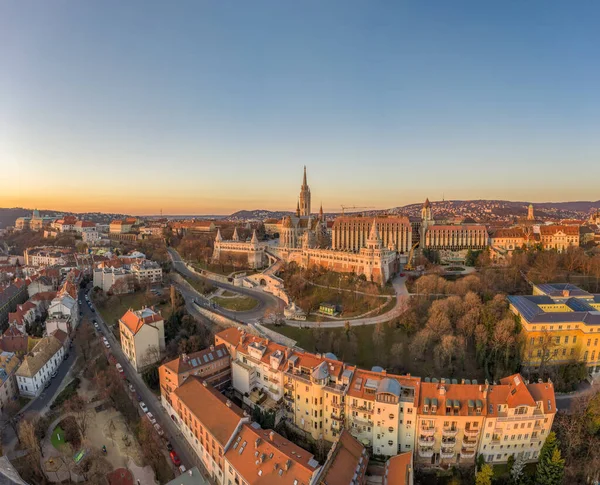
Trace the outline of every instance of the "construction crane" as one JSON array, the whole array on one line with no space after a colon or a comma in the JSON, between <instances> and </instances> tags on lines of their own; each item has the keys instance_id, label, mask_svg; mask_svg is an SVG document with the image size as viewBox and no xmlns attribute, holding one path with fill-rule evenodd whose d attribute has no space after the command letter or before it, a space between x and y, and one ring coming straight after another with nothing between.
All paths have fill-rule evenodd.
<instances>
[{"instance_id":1,"label":"construction crane","mask_svg":"<svg viewBox=\"0 0 600 485\"><path fill-rule=\"evenodd\" d=\"M404 267L405 270L410 271L414 269L412 262L414 256L414 252L416 248L419 244L419 242L416 242L411 248L409 254L407 263Z\"/></svg>"},{"instance_id":2,"label":"construction crane","mask_svg":"<svg viewBox=\"0 0 600 485\"><path fill-rule=\"evenodd\" d=\"M375 207L371 206L349 206L341 205L342 211L342 215L344 215L346 209L372 209Z\"/></svg>"}]
</instances>

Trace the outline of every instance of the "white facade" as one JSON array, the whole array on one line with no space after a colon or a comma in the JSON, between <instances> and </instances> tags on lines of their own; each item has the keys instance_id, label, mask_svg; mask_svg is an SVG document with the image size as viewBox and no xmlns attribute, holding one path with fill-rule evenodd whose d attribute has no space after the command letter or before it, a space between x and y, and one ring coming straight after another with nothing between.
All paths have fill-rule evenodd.
<instances>
[{"instance_id":1,"label":"white facade","mask_svg":"<svg viewBox=\"0 0 600 485\"><path fill-rule=\"evenodd\" d=\"M55 337L46 337L31 350L34 355L27 355L16 373L16 379L20 395L31 397L37 397L42 391L45 385L51 378L52 373L57 370L61 363L64 359L65 349ZM44 349L36 353L37 346L44 346ZM46 341L51 339L55 342Z\"/></svg>"}]
</instances>

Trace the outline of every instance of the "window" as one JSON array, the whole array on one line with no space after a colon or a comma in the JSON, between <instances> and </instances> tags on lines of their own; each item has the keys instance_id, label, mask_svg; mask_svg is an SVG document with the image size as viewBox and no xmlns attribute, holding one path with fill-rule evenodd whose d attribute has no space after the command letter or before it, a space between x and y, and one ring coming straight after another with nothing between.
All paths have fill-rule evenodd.
<instances>
[{"instance_id":1,"label":"window","mask_svg":"<svg viewBox=\"0 0 600 485\"><path fill-rule=\"evenodd\" d=\"M573 344L575 344L577 340L577 336L574 336L573 339Z\"/></svg>"}]
</instances>

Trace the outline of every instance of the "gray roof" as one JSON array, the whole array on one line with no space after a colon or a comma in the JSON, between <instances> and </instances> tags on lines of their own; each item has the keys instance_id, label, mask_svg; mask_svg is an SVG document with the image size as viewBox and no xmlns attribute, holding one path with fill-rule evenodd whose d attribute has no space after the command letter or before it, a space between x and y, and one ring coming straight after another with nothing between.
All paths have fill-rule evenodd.
<instances>
[{"instance_id":1,"label":"gray roof","mask_svg":"<svg viewBox=\"0 0 600 485\"><path fill-rule=\"evenodd\" d=\"M548 283L544 284L539 284L535 286L549 296L559 297L563 296L563 291L568 289L570 296L591 296L590 293L572 284L568 283Z\"/></svg>"},{"instance_id":2,"label":"gray roof","mask_svg":"<svg viewBox=\"0 0 600 485\"><path fill-rule=\"evenodd\" d=\"M329 374L327 362L323 362L320 364L313 370L312 375L313 379L318 380L320 380L325 379L329 377Z\"/></svg>"},{"instance_id":3,"label":"gray roof","mask_svg":"<svg viewBox=\"0 0 600 485\"><path fill-rule=\"evenodd\" d=\"M574 311L568 312L546 312L538 306L541 304L555 304L557 302L546 296L508 296L509 301L519 312L526 321L533 324L546 324L559 323L582 322L587 325L600 325L600 312L588 304L592 301L596 302L596 294L593 299L570 298L562 302Z\"/></svg>"},{"instance_id":4,"label":"gray roof","mask_svg":"<svg viewBox=\"0 0 600 485\"><path fill-rule=\"evenodd\" d=\"M164 485L211 485L201 474L197 467L193 467Z\"/></svg>"},{"instance_id":5,"label":"gray roof","mask_svg":"<svg viewBox=\"0 0 600 485\"><path fill-rule=\"evenodd\" d=\"M393 394L399 397L401 393L401 387L399 383L394 379L389 378L385 378L380 381L377 391L377 393L386 393Z\"/></svg>"}]
</instances>

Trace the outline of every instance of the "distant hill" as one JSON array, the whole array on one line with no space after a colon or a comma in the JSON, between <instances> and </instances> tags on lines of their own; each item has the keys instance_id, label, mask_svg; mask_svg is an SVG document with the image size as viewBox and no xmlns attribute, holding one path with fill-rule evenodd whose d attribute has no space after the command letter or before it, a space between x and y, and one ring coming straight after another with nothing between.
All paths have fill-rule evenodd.
<instances>
[{"instance_id":1,"label":"distant hill","mask_svg":"<svg viewBox=\"0 0 600 485\"><path fill-rule=\"evenodd\" d=\"M107 223L116 218L123 218L128 216L125 214L117 214L93 212L94 213L78 213L49 210L39 210L41 216L49 216L59 218L68 215L73 215L79 218L99 223ZM17 218L22 217L31 216L33 209L21 208L0 208L0 228L14 225Z\"/></svg>"}]
</instances>

